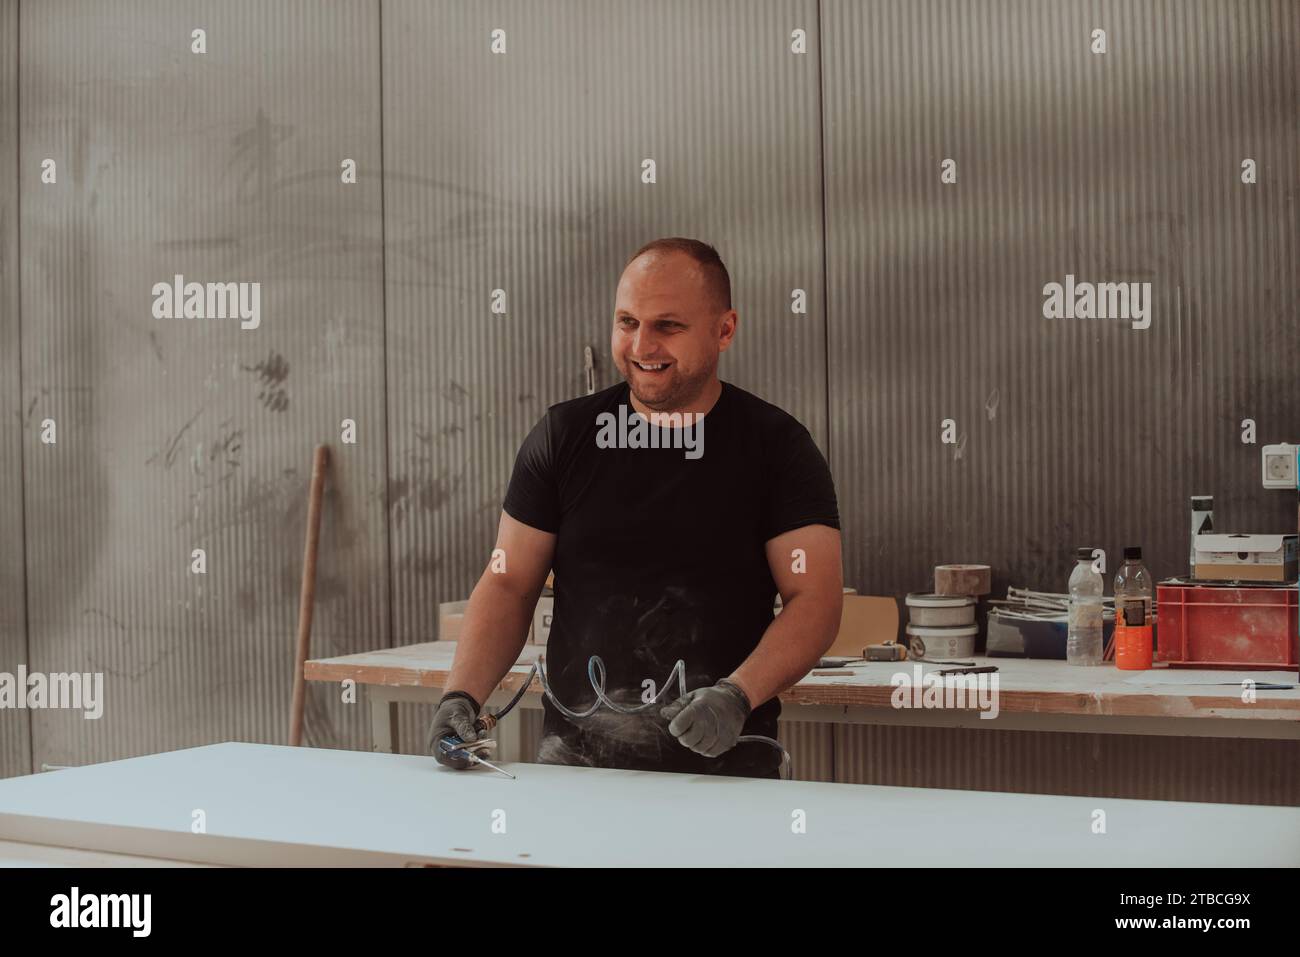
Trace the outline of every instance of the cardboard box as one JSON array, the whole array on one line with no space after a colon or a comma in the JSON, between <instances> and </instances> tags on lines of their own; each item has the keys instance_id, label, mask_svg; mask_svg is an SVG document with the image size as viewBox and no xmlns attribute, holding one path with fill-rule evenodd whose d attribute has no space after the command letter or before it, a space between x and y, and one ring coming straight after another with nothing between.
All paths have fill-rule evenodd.
<instances>
[{"instance_id":1,"label":"cardboard box","mask_svg":"<svg viewBox=\"0 0 1300 957\"><path fill-rule=\"evenodd\" d=\"M456 641L461 636L468 600L443 603L439 604L439 620L437 641ZM553 612L554 597L549 589L545 589L536 606L530 625L526 642L545 645L549 634Z\"/></svg>"},{"instance_id":2,"label":"cardboard box","mask_svg":"<svg viewBox=\"0 0 1300 957\"><path fill-rule=\"evenodd\" d=\"M1300 567L1297 561L1297 535L1256 535L1204 533L1195 536L1195 562L1192 578L1199 580L1278 582L1295 583Z\"/></svg>"},{"instance_id":3,"label":"cardboard box","mask_svg":"<svg viewBox=\"0 0 1300 957\"><path fill-rule=\"evenodd\" d=\"M896 600L891 597L857 595L855 590L846 588L844 592L840 627L835 641L825 655L829 657L857 657L861 655L865 646L895 639L898 631L898 608ZM781 614L781 598L777 595L775 613Z\"/></svg>"},{"instance_id":4,"label":"cardboard box","mask_svg":"<svg viewBox=\"0 0 1300 957\"><path fill-rule=\"evenodd\" d=\"M444 641L454 641L459 638L463 624L464 613L469 600L441 603L439 607L439 615L437 640Z\"/></svg>"},{"instance_id":5,"label":"cardboard box","mask_svg":"<svg viewBox=\"0 0 1300 957\"><path fill-rule=\"evenodd\" d=\"M553 619L554 595L542 595L539 599L534 614L530 640L535 644L546 646Z\"/></svg>"}]
</instances>

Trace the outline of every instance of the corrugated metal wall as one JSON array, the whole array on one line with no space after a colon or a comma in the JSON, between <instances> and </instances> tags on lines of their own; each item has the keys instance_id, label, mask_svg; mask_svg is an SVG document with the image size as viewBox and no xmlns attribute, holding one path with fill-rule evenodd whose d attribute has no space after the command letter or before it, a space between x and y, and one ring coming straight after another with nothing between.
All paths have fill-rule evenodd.
<instances>
[{"instance_id":1,"label":"corrugated metal wall","mask_svg":"<svg viewBox=\"0 0 1300 957\"><path fill-rule=\"evenodd\" d=\"M834 780L892 786L1007 791L1137 799L1296 806L1300 801L1300 768L1295 741L957 728L837 725L834 729Z\"/></svg>"},{"instance_id":2,"label":"corrugated metal wall","mask_svg":"<svg viewBox=\"0 0 1300 957\"><path fill-rule=\"evenodd\" d=\"M77 710L34 713L35 763L73 764L226 740L285 740L312 446L326 440L336 448L321 544L314 650L320 655L358 650L384 642L387 592L383 491L385 433L381 262L378 28L375 3L86 3L24 3L21 19L22 352L30 662L36 672L104 672L104 717L87 721ZM260 282L260 326L244 330L236 319L154 319L152 286L178 274L193 282ZM359 738L364 714L321 706L334 689L315 689L308 738L316 743ZM57 425L57 445L42 444L36 426L48 418ZM345 157L359 164L358 184L340 182ZM357 422L357 444L339 443L343 419ZM206 574L191 573L191 551L206 549ZM207 53L190 52L194 28L206 30ZM57 183L40 182L43 159L56 161Z\"/></svg>"},{"instance_id":3,"label":"corrugated metal wall","mask_svg":"<svg viewBox=\"0 0 1300 957\"><path fill-rule=\"evenodd\" d=\"M18 664L27 661L26 610L23 583L23 495L20 451L22 430L19 348L18 217L17 130L18 0L0 0L0 410L0 542L0 670L14 675ZM30 712L4 710L0 712L0 778L30 770Z\"/></svg>"},{"instance_id":4,"label":"corrugated metal wall","mask_svg":"<svg viewBox=\"0 0 1300 957\"><path fill-rule=\"evenodd\" d=\"M624 260L649 238L683 233L706 236L719 247L732 272L741 343L725 359L725 376L782 404L825 438L817 58L788 54L785 39L793 25L815 26L816 5L779 2L644 3L585 0L471 4L412 0L383 4L386 253L395 643L427 640L436 634L437 603L465 598L486 565L518 443L550 404L582 393L584 346L595 351L597 389L616 381L608 359L612 303ZM422 742L426 714L404 708L402 741ZM789 313L793 288L807 288L814 304L807 316ZM657 161L657 184L640 181L645 158ZM495 29L504 31L505 54L490 52ZM490 311L497 288L506 294L504 315Z\"/></svg>"},{"instance_id":5,"label":"corrugated metal wall","mask_svg":"<svg viewBox=\"0 0 1300 957\"><path fill-rule=\"evenodd\" d=\"M1260 446L1300 437L1296 358L1300 351L1300 164L1295 105L1300 99L1300 6L1292 2L1138 2L881 0L865 3L827 1L824 5L831 450L847 537L846 582L874 594L929 590L935 563L973 560L993 565L996 593L1011 584L1063 592L1076 545L1103 547L1113 572L1122 547L1138 543L1158 578L1187 572L1189 495L1214 494L1216 527L1247 532L1295 530L1295 496L1260 488ZM1115 321L1044 319L1044 284L1077 280L1152 282L1151 326L1143 331ZM1241 183L1241 162L1249 157L1258 163L1259 183ZM1257 422L1259 445L1241 444L1241 421ZM1092 32L1106 30L1108 52L1090 53ZM944 419L955 419L957 444L940 443ZM957 183L940 182L945 159L956 160Z\"/></svg>"},{"instance_id":6,"label":"corrugated metal wall","mask_svg":"<svg viewBox=\"0 0 1300 957\"><path fill-rule=\"evenodd\" d=\"M1294 499L1257 489L1258 447L1239 443L1240 420L1255 419L1261 444L1300 435L1300 397L1295 394L1297 234L1300 6L1281 0L1236 3L910 2L432 2L23 3L0 3L0 75L21 77L21 147L0 160L0 346L0 394L10 412L0 430L0 573L19 597L0 610L0 671L23 649L19 503L25 495L31 668L108 672L105 718L37 714L35 763L78 763L225 739L283 741L311 447L324 440L336 449L322 539L314 654L320 656L426 640L436 633L436 602L464 598L487 558L516 445L547 405L582 391L584 346L595 350L597 388L610 384L608 313L625 256L656 235L695 235L716 243L731 269L741 328L722 375L797 414L829 452L845 522L846 581L869 593L925 589L934 562L976 559L994 564L998 582L1062 588L1072 546L1142 543L1158 575L1183 570L1188 494L1215 493L1219 524L1249 530L1291 527ZM899 729L829 730L783 725L800 777L907 783L892 754L921 734ZM1156 296L1151 329L1042 318L1042 286L1071 274L1094 281L1152 281ZM263 326L152 319L150 287L179 273L198 281L261 281ZM309 700L308 743L364 747L362 710L317 687ZM1007 732L1006 761L1069 787L1073 750ZM25 716L0 713L0 774L26 770ZM15 182L22 194L22 390L17 353ZM936 784L991 787L982 762L948 762ZM402 742L419 749L429 709L403 707ZM11 90L0 90L0 130L16 128ZM1132 765L1166 747L1163 739L1131 745ZM1260 183L1240 184L1240 161L1257 160ZM188 572L195 547L208 550L207 576ZM54 418L59 444L41 444L36 426ZM959 444L940 444L941 419L956 420ZM58 185L39 182L44 158L58 160ZM1107 29L1108 53L1088 52L1094 28ZM357 185L339 182L344 158L357 160ZM1187 774L1209 752L1187 739ZM341 420L356 421L356 445L339 443ZM189 52L194 28L207 30L207 54ZM957 184L939 182L943 159L957 161ZM790 52L794 30L807 31L807 55ZM791 313L793 290L807 291L808 313ZM641 183L644 159L657 161L657 184ZM505 30L506 55L490 52L495 29Z\"/></svg>"}]
</instances>

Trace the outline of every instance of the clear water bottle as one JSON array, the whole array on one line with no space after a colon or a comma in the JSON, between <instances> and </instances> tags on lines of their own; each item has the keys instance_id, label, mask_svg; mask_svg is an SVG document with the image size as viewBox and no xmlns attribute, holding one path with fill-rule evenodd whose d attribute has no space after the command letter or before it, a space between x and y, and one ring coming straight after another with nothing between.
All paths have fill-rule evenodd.
<instances>
[{"instance_id":1,"label":"clear water bottle","mask_svg":"<svg viewBox=\"0 0 1300 957\"><path fill-rule=\"evenodd\" d=\"M1077 564L1069 580L1069 602L1066 662L1073 665L1101 665L1103 660L1103 605L1104 581L1093 565L1092 548L1082 547L1076 550Z\"/></svg>"},{"instance_id":2,"label":"clear water bottle","mask_svg":"<svg viewBox=\"0 0 1300 957\"><path fill-rule=\"evenodd\" d=\"M1124 549L1124 562L1115 577L1114 592L1117 626L1142 627L1152 625L1153 588L1150 575L1142 561L1141 547L1131 546Z\"/></svg>"}]
</instances>

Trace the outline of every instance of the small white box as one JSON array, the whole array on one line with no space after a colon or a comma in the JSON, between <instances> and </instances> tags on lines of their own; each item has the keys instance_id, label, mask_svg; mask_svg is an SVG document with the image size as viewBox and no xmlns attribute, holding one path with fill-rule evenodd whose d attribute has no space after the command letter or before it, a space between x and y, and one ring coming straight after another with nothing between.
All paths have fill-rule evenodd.
<instances>
[{"instance_id":1,"label":"small white box","mask_svg":"<svg viewBox=\"0 0 1300 957\"><path fill-rule=\"evenodd\" d=\"M1193 578L1211 580L1295 581L1297 573L1297 535L1258 535L1203 533L1195 536L1196 557Z\"/></svg>"}]
</instances>

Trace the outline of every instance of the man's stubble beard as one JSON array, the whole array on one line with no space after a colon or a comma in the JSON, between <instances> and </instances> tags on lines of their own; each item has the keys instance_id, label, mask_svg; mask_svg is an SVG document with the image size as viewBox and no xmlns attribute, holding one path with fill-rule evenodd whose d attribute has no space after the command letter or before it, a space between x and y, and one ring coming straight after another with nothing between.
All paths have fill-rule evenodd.
<instances>
[{"instance_id":1,"label":"man's stubble beard","mask_svg":"<svg viewBox=\"0 0 1300 957\"><path fill-rule=\"evenodd\" d=\"M679 379L676 386L662 400L650 401L639 393L631 375L632 364L630 358L627 362L628 371L623 374L633 395L648 409L659 412L671 412L696 399L716 373L718 363L716 359L709 366L688 379Z\"/></svg>"}]
</instances>

